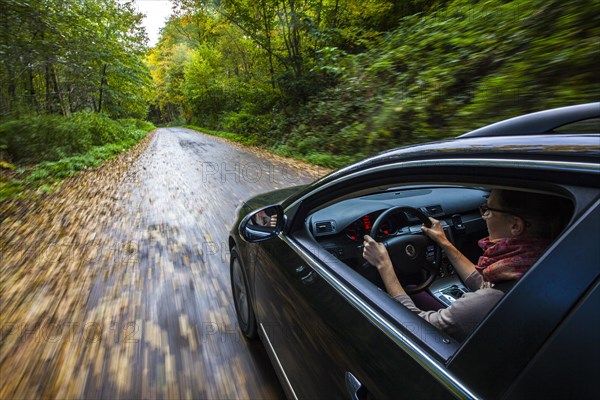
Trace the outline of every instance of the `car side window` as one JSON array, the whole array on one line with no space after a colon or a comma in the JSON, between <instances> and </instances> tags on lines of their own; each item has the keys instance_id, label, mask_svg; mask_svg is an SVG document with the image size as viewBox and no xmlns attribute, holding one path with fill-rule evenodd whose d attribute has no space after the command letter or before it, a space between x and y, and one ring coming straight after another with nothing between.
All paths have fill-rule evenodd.
<instances>
[{"instance_id":1,"label":"car side window","mask_svg":"<svg viewBox=\"0 0 600 400\"><path fill-rule=\"evenodd\" d=\"M572 206L568 200L536 193L465 187L419 186L406 188L398 188L344 200L313 213L308 220L310 232L323 248L374 285L387 292L397 301L432 325L459 341L463 341L477 326L511 288L516 280L524 274L546 250L553 239L564 227L572 212ZM435 223L427 235L423 226L424 220L417 217L420 212L435 219ZM382 261L387 255L392 265L386 273L381 265L372 265ZM448 243L434 240L436 230L446 237ZM522 231L511 232L513 221ZM436 260L436 251L441 248L442 257ZM388 215L387 211L395 208L399 211ZM495 235L509 235L516 235L513 239ZM503 257L506 252L512 252L512 258ZM528 205L529 199L535 199L535 204ZM503 194L506 199L502 199L494 192ZM386 275L394 275L390 281ZM366 234L374 240L365 239Z\"/></svg>"}]
</instances>

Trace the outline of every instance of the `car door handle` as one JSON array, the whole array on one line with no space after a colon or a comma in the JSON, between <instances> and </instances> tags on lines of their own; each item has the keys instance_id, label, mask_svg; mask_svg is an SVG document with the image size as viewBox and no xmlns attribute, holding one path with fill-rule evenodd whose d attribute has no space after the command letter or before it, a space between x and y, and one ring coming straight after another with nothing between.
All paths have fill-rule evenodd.
<instances>
[{"instance_id":1,"label":"car door handle","mask_svg":"<svg viewBox=\"0 0 600 400\"><path fill-rule=\"evenodd\" d=\"M368 398L368 391L356 377L352 373L347 371L345 374L346 387L350 396L351 400L360 400Z\"/></svg>"},{"instance_id":2,"label":"car door handle","mask_svg":"<svg viewBox=\"0 0 600 400\"><path fill-rule=\"evenodd\" d=\"M317 277L317 275L314 271L310 271L309 273L302 277L301 278L301 279L303 283L308 285L314 283Z\"/></svg>"},{"instance_id":3,"label":"car door handle","mask_svg":"<svg viewBox=\"0 0 600 400\"><path fill-rule=\"evenodd\" d=\"M297 273L302 276L301 277L302 282L307 285L314 283L317 277L317 275L313 270L308 268L304 266L300 266L296 268L296 273Z\"/></svg>"}]
</instances>

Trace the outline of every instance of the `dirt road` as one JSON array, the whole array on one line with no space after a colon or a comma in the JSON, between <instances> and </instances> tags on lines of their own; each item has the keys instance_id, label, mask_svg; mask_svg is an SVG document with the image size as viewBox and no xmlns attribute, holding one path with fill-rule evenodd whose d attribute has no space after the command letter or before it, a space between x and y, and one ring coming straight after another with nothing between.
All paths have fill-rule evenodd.
<instances>
[{"instance_id":1,"label":"dirt road","mask_svg":"<svg viewBox=\"0 0 600 400\"><path fill-rule=\"evenodd\" d=\"M156 132L141 155L119 174L107 168L79 179L57 196L24 216L3 221L0 278L0 398L30 398L39 396L65 398L199 398L213 399L280 398L284 395L260 343L249 343L239 335L230 292L227 235L234 220L236 207L250 196L266 191L309 182L325 172L277 159L261 157L221 140L181 128L162 128Z\"/></svg>"}]
</instances>

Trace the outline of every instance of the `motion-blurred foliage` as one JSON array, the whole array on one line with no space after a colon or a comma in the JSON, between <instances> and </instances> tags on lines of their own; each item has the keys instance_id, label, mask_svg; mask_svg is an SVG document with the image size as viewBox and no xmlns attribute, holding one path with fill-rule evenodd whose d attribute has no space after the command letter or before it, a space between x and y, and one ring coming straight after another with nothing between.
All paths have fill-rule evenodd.
<instances>
[{"instance_id":1,"label":"motion-blurred foliage","mask_svg":"<svg viewBox=\"0 0 600 400\"><path fill-rule=\"evenodd\" d=\"M382 0L293 1L295 7L282 14L283 1L255 2L241 0L233 2L188 1L181 1L181 13L170 20L157 47L151 53L149 61L158 91L154 108L156 117L177 119L180 115L197 125L250 137L282 154L294 156L329 166L338 166L358 158L392 147L453 136L495 121L538 110L599 100L600 96L600 74L596 72L600 53L600 3L592 0L436 1L397 2ZM186 48L185 57L175 49Z\"/></svg>"},{"instance_id":2,"label":"motion-blurred foliage","mask_svg":"<svg viewBox=\"0 0 600 400\"><path fill-rule=\"evenodd\" d=\"M296 147L318 131L320 147L332 153L360 157L387 148L453 136L499 120L543 109L594 101L600 99L600 77L595 60L600 60L600 3L587 1L528 1L499 2L493 1L472 2L456 1L437 11L403 18L400 26L367 53L345 58L345 73L337 86L327 89L308 103L300 114L301 118L286 138L288 146Z\"/></svg>"}]
</instances>

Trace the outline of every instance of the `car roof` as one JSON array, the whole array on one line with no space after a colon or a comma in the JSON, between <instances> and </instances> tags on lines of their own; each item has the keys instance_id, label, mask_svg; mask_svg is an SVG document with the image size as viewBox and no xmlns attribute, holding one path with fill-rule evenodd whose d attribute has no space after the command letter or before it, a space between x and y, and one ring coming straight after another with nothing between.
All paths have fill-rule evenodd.
<instances>
[{"instance_id":1,"label":"car roof","mask_svg":"<svg viewBox=\"0 0 600 400\"><path fill-rule=\"evenodd\" d=\"M473 157L490 157L488 156L507 158L535 158L553 160L567 160L598 163L600 159L600 134L569 134L555 135L547 134L545 135L499 136L489 137L465 137L398 148L381 153L356 164L389 162L395 158L401 159L416 158Z\"/></svg>"},{"instance_id":2,"label":"car roof","mask_svg":"<svg viewBox=\"0 0 600 400\"><path fill-rule=\"evenodd\" d=\"M568 134L554 135L541 135L504 136L490 137L467 137L427 143L392 149L350 165L334 172L323 178L323 180L330 180L377 166L413 160L472 159L489 159L528 160L571 162L586 164L593 170L600 169L600 134Z\"/></svg>"},{"instance_id":3,"label":"car roof","mask_svg":"<svg viewBox=\"0 0 600 400\"><path fill-rule=\"evenodd\" d=\"M553 134L562 133L557 131L558 128L581 121L600 118L600 102L591 103L552 109L528 114L505 120L477 129L459 136L459 138L474 137L509 136L540 134ZM600 122L596 122L594 127L589 127L593 131L587 133L600 133L598 126ZM565 133L577 133L568 131Z\"/></svg>"}]
</instances>

